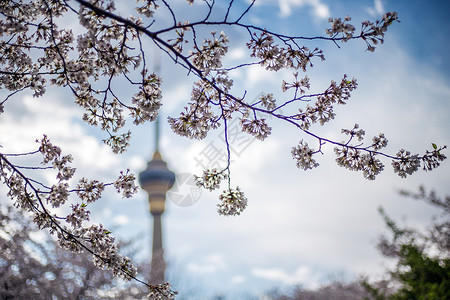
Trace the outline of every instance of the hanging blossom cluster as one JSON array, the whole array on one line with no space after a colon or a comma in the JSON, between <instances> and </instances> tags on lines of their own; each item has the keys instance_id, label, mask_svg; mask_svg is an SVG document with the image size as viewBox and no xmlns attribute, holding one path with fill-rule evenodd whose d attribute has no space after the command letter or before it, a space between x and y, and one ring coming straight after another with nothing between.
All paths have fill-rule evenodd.
<instances>
[{"instance_id":1,"label":"hanging blossom cluster","mask_svg":"<svg viewBox=\"0 0 450 300\"><path fill-rule=\"evenodd\" d=\"M95 265L104 269L110 269L113 275L128 280L136 277L136 269L132 264L129 258L121 255L110 232L101 225L94 224L86 226L90 216L89 205L100 199L105 186L112 185L125 197L131 197L137 190L134 176L128 172L123 172L115 182L105 184L96 180L80 179L75 189L70 189L69 181L74 178L75 170L71 165L72 159L71 155L63 155L60 148L52 144L45 134L41 140L37 140L39 147L37 151L27 154L42 154L42 167L25 167L16 165L11 162L11 158L23 156L19 154L0 154L0 177L2 181L9 189L8 195L14 202L15 206L23 209L31 213L33 219L40 229L48 229L51 234L56 235L60 246L74 252L88 251L92 254ZM25 175L23 170L27 169L40 170L55 170L57 182L50 187ZM60 208L69 203L69 197L73 192L77 195L80 202L71 204L69 213L64 217L52 213L52 208Z\"/></svg>"},{"instance_id":2,"label":"hanging blossom cluster","mask_svg":"<svg viewBox=\"0 0 450 300\"><path fill-rule=\"evenodd\" d=\"M239 187L233 190L230 186L230 181L228 181L228 188L221 193L219 197L218 212L219 214L228 216L231 215L238 215L246 208L247 204L247 199L244 194ZM216 169L209 170L204 170L203 176L195 176L195 181L198 187L209 189L211 191L220 188L221 181L225 179L229 179L229 175L225 173L229 169L225 169L220 171Z\"/></svg>"},{"instance_id":3,"label":"hanging blossom cluster","mask_svg":"<svg viewBox=\"0 0 450 300\"><path fill-rule=\"evenodd\" d=\"M220 203L216 206L218 206L218 213L222 215L231 216L239 215L247 206L247 199L238 186L236 189L229 189L224 191L219 197Z\"/></svg>"}]
</instances>

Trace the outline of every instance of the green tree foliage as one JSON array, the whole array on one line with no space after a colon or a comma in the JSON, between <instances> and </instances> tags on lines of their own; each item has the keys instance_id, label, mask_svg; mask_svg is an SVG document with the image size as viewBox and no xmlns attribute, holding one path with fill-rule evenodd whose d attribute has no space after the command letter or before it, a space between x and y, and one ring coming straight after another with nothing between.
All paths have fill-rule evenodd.
<instances>
[{"instance_id":1,"label":"green tree foliage","mask_svg":"<svg viewBox=\"0 0 450 300\"><path fill-rule=\"evenodd\" d=\"M450 258L442 260L432 258L419 249L418 245L410 244L402 245L400 253L401 257L400 266L406 267L406 271L400 271L394 274L404 285L399 291L392 296L393 299L450 299Z\"/></svg>"},{"instance_id":2,"label":"green tree foliage","mask_svg":"<svg viewBox=\"0 0 450 300\"><path fill-rule=\"evenodd\" d=\"M380 212L384 219L385 223L392 235L390 240L385 236L381 236L378 246L382 254L395 259L397 264L394 270L390 272L390 282L399 285L392 290L383 289L379 286L375 287L366 283L364 283L375 299L393 299L398 300L415 299L419 300L432 299L450 299L450 197L440 198L433 192L427 194L423 186L417 194L402 191L402 194L415 199L424 201L442 210L442 214L434 219L432 226L425 232L421 232L416 229L407 227L403 228L399 227L396 222L389 217L381 207Z\"/></svg>"}]
</instances>

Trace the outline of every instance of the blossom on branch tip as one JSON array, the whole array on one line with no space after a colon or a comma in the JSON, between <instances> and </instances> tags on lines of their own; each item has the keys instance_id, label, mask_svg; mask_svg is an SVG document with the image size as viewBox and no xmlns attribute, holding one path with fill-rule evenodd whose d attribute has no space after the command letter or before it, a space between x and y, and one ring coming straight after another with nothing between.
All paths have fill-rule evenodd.
<instances>
[{"instance_id":1,"label":"blossom on branch tip","mask_svg":"<svg viewBox=\"0 0 450 300\"><path fill-rule=\"evenodd\" d=\"M53 160L61 154L61 150L58 146L53 146L49 139L48 139L46 135L45 134L42 140L36 140L36 142L40 143L39 151L41 152L44 157L43 164L46 164Z\"/></svg>"},{"instance_id":2,"label":"blossom on branch tip","mask_svg":"<svg viewBox=\"0 0 450 300\"><path fill-rule=\"evenodd\" d=\"M420 161L419 156L418 154L412 155L409 151L402 149L396 154L397 159L392 161L392 165L395 173L397 173L400 177L404 178L408 175L410 175L417 171L420 166Z\"/></svg>"},{"instance_id":3,"label":"blossom on branch tip","mask_svg":"<svg viewBox=\"0 0 450 300\"><path fill-rule=\"evenodd\" d=\"M364 139L365 131L362 129L356 130L359 128L359 124L355 124L353 128L354 129L348 130L350 129L343 129L342 128L341 133L347 134L345 135L350 135L350 141L353 137L357 137L358 141L362 141Z\"/></svg>"},{"instance_id":4,"label":"blossom on branch tip","mask_svg":"<svg viewBox=\"0 0 450 300\"><path fill-rule=\"evenodd\" d=\"M130 173L130 170L127 170L125 174L123 171L120 171L120 175L118 179L114 182L114 186L119 194L121 192L124 198L129 198L133 196L138 191L138 187L135 184L135 178L134 174Z\"/></svg>"},{"instance_id":5,"label":"blossom on branch tip","mask_svg":"<svg viewBox=\"0 0 450 300\"><path fill-rule=\"evenodd\" d=\"M439 152L447 147L445 146L439 148L439 150L435 144L433 144L433 148L435 148L431 151L427 150L425 155L422 158L423 164L424 162L423 169L423 170L427 171L431 171L439 166L441 161L443 161L447 157L443 154Z\"/></svg>"},{"instance_id":6,"label":"blossom on branch tip","mask_svg":"<svg viewBox=\"0 0 450 300\"><path fill-rule=\"evenodd\" d=\"M379 150L387 146L388 141L385 137L383 133L381 133L377 136L373 137L372 142L372 146L374 150Z\"/></svg>"},{"instance_id":7,"label":"blossom on branch tip","mask_svg":"<svg viewBox=\"0 0 450 300\"><path fill-rule=\"evenodd\" d=\"M104 183L100 182L96 180L92 180L89 183L87 179L83 177L79 181L76 192L79 198L85 203L90 203L94 202L100 198L102 193L104 189Z\"/></svg>"}]
</instances>

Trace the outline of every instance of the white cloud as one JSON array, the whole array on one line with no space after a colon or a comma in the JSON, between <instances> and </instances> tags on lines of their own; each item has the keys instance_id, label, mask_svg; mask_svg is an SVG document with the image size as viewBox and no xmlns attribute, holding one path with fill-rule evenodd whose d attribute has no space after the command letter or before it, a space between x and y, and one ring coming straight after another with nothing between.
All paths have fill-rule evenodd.
<instances>
[{"instance_id":1,"label":"white cloud","mask_svg":"<svg viewBox=\"0 0 450 300\"><path fill-rule=\"evenodd\" d=\"M231 49L228 54L227 59L236 60L240 60L246 57L246 52L247 52L246 48L242 47L237 47Z\"/></svg>"},{"instance_id":2,"label":"white cloud","mask_svg":"<svg viewBox=\"0 0 450 300\"><path fill-rule=\"evenodd\" d=\"M227 268L227 264L222 256L218 254L212 254L205 257L199 262L192 262L187 265L187 270L191 272L198 273L214 273L220 270L226 269Z\"/></svg>"},{"instance_id":3,"label":"white cloud","mask_svg":"<svg viewBox=\"0 0 450 300\"><path fill-rule=\"evenodd\" d=\"M385 10L383 5L382 0L374 0L374 6L372 7L368 7L367 10L369 14L373 16L380 15L384 14Z\"/></svg>"},{"instance_id":4,"label":"white cloud","mask_svg":"<svg viewBox=\"0 0 450 300\"><path fill-rule=\"evenodd\" d=\"M293 14L296 8L301 8L307 6L311 8L310 13L315 18L322 19L326 19L330 17L330 11L329 7L320 0L280 0L276 1L266 0L260 0L255 2L254 6L273 5L277 3L280 11L279 14L282 17L287 17ZM253 16L252 22L256 22L256 24L265 23Z\"/></svg>"},{"instance_id":5,"label":"white cloud","mask_svg":"<svg viewBox=\"0 0 450 300\"><path fill-rule=\"evenodd\" d=\"M270 82L272 83L275 82L280 82L279 84L281 85L281 80L279 80L279 78L287 73L291 73L292 72L281 71L277 72L269 71L265 69L259 65L253 65L245 69L245 86L249 86L254 87L258 85L258 84Z\"/></svg>"},{"instance_id":6,"label":"white cloud","mask_svg":"<svg viewBox=\"0 0 450 300\"><path fill-rule=\"evenodd\" d=\"M280 10L280 16L285 17L290 16L293 12L293 10L297 7L309 6L311 9L311 13L314 18L325 19L329 18L330 14L329 7L323 3L319 0L279 0L278 2Z\"/></svg>"},{"instance_id":7,"label":"white cloud","mask_svg":"<svg viewBox=\"0 0 450 300\"><path fill-rule=\"evenodd\" d=\"M308 267L304 266L300 266L295 270L291 273L288 272L280 268L254 268L251 272L253 276L261 278L275 281L279 281L284 284L289 285L301 284L310 287L316 286L318 284L317 277L313 275Z\"/></svg>"},{"instance_id":8,"label":"white cloud","mask_svg":"<svg viewBox=\"0 0 450 300\"><path fill-rule=\"evenodd\" d=\"M179 114L178 110L180 109L181 104L185 104L190 100L191 88L190 82L186 79L182 84L178 84L170 89L163 89L163 97L162 101L163 105L162 108L165 113L172 114Z\"/></svg>"},{"instance_id":9,"label":"white cloud","mask_svg":"<svg viewBox=\"0 0 450 300\"><path fill-rule=\"evenodd\" d=\"M125 225L129 223L129 217L126 215L121 214L116 216L113 219L112 224L115 226Z\"/></svg>"},{"instance_id":10,"label":"white cloud","mask_svg":"<svg viewBox=\"0 0 450 300\"><path fill-rule=\"evenodd\" d=\"M239 284L245 282L247 279L247 277L242 275L235 275L237 276L233 276L231 280L233 284Z\"/></svg>"},{"instance_id":11,"label":"white cloud","mask_svg":"<svg viewBox=\"0 0 450 300\"><path fill-rule=\"evenodd\" d=\"M73 104L69 105L59 100L62 95L54 95L50 94L41 99L32 98L31 96L24 96L23 99L15 99L6 109L8 113L2 114L2 125L0 128L0 144L4 145L8 152L25 152L35 149L37 145L34 140L42 138L45 133L53 143L61 148L64 154L72 154L76 163L78 168L82 168L99 171L105 171L120 164L120 160L113 154L111 150L98 139L87 132L86 127L80 120L82 114L81 109Z\"/></svg>"}]
</instances>

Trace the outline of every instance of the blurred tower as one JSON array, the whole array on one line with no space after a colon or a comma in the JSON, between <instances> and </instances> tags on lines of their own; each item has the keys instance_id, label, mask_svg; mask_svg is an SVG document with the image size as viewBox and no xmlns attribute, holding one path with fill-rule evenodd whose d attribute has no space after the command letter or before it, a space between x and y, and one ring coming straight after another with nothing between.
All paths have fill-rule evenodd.
<instances>
[{"instance_id":1,"label":"blurred tower","mask_svg":"<svg viewBox=\"0 0 450 300\"><path fill-rule=\"evenodd\" d=\"M148 193L148 197L150 208L150 213L152 214L154 223L153 228L152 255L150 277L150 284L159 284L164 283L165 264L163 252L163 246L161 217L165 210L165 203L166 193L173 185L175 181L175 174L167 168L167 164L162 159L159 149L159 119L157 119L155 123L155 151L152 159L147 165L147 169L139 174L139 181L142 188Z\"/></svg>"}]
</instances>

